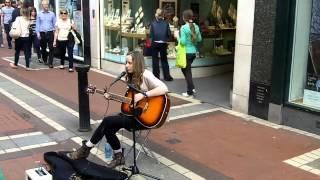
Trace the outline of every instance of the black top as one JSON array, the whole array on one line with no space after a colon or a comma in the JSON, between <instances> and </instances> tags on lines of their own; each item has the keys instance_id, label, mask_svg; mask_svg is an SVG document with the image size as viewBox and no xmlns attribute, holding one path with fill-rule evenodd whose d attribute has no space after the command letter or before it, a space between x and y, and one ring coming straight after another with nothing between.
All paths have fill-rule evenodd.
<instances>
[{"instance_id":1,"label":"black top","mask_svg":"<svg viewBox=\"0 0 320 180\"><path fill-rule=\"evenodd\" d=\"M157 41L162 41L167 42L169 38L171 35L170 26L169 28L169 23L167 21L160 19L162 20L155 20L151 23L150 32L150 37L151 35L152 42Z\"/></svg>"},{"instance_id":2,"label":"black top","mask_svg":"<svg viewBox=\"0 0 320 180\"><path fill-rule=\"evenodd\" d=\"M16 17L20 16L20 8L15 8L12 13L12 16L11 23L15 21Z\"/></svg>"}]
</instances>

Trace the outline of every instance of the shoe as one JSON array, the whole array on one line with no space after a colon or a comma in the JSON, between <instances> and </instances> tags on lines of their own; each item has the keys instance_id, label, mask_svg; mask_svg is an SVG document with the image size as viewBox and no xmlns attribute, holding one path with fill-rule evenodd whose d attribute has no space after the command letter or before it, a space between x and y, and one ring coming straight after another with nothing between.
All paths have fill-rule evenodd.
<instances>
[{"instance_id":1,"label":"shoe","mask_svg":"<svg viewBox=\"0 0 320 180\"><path fill-rule=\"evenodd\" d=\"M194 90L193 88L192 90L195 95L196 91L195 88Z\"/></svg>"},{"instance_id":2,"label":"shoe","mask_svg":"<svg viewBox=\"0 0 320 180\"><path fill-rule=\"evenodd\" d=\"M26 67L26 71L31 71L32 69L28 67Z\"/></svg>"},{"instance_id":3,"label":"shoe","mask_svg":"<svg viewBox=\"0 0 320 180\"><path fill-rule=\"evenodd\" d=\"M1 44L0 47L3 48L4 46L4 44Z\"/></svg>"},{"instance_id":4,"label":"shoe","mask_svg":"<svg viewBox=\"0 0 320 180\"><path fill-rule=\"evenodd\" d=\"M72 152L66 154L68 158L69 156L69 158L74 160L81 159L85 159L89 156L90 152L90 150L93 148L91 147L86 146L86 142L88 141L85 140L83 141L82 142L82 146L78 149L76 151Z\"/></svg>"},{"instance_id":5,"label":"shoe","mask_svg":"<svg viewBox=\"0 0 320 180\"><path fill-rule=\"evenodd\" d=\"M49 68L53 68L53 65L49 65L48 64Z\"/></svg>"},{"instance_id":6,"label":"shoe","mask_svg":"<svg viewBox=\"0 0 320 180\"><path fill-rule=\"evenodd\" d=\"M43 63L42 59L40 57L38 60L38 63Z\"/></svg>"},{"instance_id":7,"label":"shoe","mask_svg":"<svg viewBox=\"0 0 320 180\"><path fill-rule=\"evenodd\" d=\"M8 49L12 49L12 46L9 46Z\"/></svg>"},{"instance_id":8,"label":"shoe","mask_svg":"<svg viewBox=\"0 0 320 180\"><path fill-rule=\"evenodd\" d=\"M195 95L190 95L186 92L181 94L183 95L181 96L188 98L193 98L194 96Z\"/></svg>"},{"instance_id":9,"label":"shoe","mask_svg":"<svg viewBox=\"0 0 320 180\"><path fill-rule=\"evenodd\" d=\"M16 69L18 68L18 66L12 63L10 63L11 68Z\"/></svg>"},{"instance_id":10,"label":"shoe","mask_svg":"<svg viewBox=\"0 0 320 180\"><path fill-rule=\"evenodd\" d=\"M60 65L59 67L60 69L64 69L64 65Z\"/></svg>"},{"instance_id":11,"label":"shoe","mask_svg":"<svg viewBox=\"0 0 320 180\"><path fill-rule=\"evenodd\" d=\"M69 68L68 70L69 72L73 72L74 71L73 68Z\"/></svg>"},{"instance_id":12,"label":"shoe","mask_svg":"<svg viewBox=\"0 0 320 180\"><path fill-rule=\"evenodd\" d=\"M125 159L123 153L124 152L117 152L119 153L115 153L113 157L113 159L110 163L109 162L106 166L110 168L114 168L120 165L124 165L125 163Z\"/></svg>"},{"instance_id":13,"label":"shoe","mask_svg":"<svg viewBox=\"0 0 320 180\"><path fill-rule=\"evenodd\" d=\"M171 77L163 79L166 81L173 81L173 78Z\"/></svg>"}]
</instances>

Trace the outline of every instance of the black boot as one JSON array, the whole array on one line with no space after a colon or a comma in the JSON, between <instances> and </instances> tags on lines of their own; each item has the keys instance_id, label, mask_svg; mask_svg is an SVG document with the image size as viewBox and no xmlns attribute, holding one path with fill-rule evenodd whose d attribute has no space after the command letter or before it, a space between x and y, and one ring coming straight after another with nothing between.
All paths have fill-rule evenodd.
<instances>
[{"instance_id":1,"label":"black boot","mask_svg":"<svg viewBox=\"0 0 320 180\"><path fill-rule=\"evenodd\" d=\"M109 164L105 165L110 168L115 168L117 166L126 164L125 163L125 159L123 153L124 152L117 152L119 153L115 153L113 157L113 159Z\"/></svg>"},{"instance_id":2,"label":"black boot","mask_svg":"<svg viewBox=\"0 0 320 180\"><path fill-rule=\"evenodd\" d=\"M76 151L69 153L67 153L67 156L71 159L75 160L80 159L84 159L88 157L90 153L90 150L93 148L91 147L86 146L86 142L88 141L85 140L83 141L82 142L82 146L78 149Z\"/></svg>"}]
</instances>

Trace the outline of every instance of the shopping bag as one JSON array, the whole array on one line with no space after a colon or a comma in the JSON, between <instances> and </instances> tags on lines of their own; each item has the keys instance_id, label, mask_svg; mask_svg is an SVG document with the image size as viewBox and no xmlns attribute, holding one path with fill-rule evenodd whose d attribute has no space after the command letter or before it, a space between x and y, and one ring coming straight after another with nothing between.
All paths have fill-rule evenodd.
<instances>
[{"instance_id":1,"label":"shopping bag","mask_svg":"<svg viewBox=\"0 0 320 180\"><path fill-rule=\"evenodd\" d=\"M184 46L179 42L177 46L176 47L176 52L177 50L176 57L176 66L180 68L186 68L186 51L185 46Z\"/></svg>"},{"instance_id":2,"label":"shopping bag","mask_svg":"<svg viewBox=\"0 0 320 180\"><path fill-rule=\"evenodd\" d=\"M20 17L17 17L16 19L12 24L11 28L9 32L10 37L12 37L14 39L18 39L21 35L21 28Z\"/></svg>"}]
</instances>

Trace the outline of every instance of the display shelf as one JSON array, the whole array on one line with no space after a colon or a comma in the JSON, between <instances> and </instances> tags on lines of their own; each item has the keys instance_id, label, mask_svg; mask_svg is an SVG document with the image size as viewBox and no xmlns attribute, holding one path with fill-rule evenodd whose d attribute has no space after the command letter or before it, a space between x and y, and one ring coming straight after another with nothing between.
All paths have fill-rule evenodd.
<instances>
[{"instance_id":1,"label":"display shelf","mask_svg":"<svg viewBox=\"0 0 320 180\"><path fill-rule=\"evenodd\" d=\"M147 37L147 35L145 34L132 33L128 32L122 32L121 35L122 37L135 38L142 39L146 39Z\"/></svg>"},{"instance_id":2,"label":"display shelf","mask_svg":"<svg viewBox=\"0 0 320 180\"><path fill-rule=\"evenodd\" d=\"M115 31L119 31L120 29L120 27L118 26L106 26L104 27L108 30Z\"/></svg>"}]
</instances>

